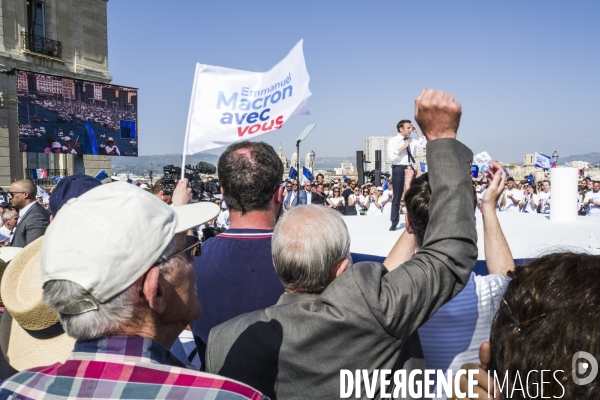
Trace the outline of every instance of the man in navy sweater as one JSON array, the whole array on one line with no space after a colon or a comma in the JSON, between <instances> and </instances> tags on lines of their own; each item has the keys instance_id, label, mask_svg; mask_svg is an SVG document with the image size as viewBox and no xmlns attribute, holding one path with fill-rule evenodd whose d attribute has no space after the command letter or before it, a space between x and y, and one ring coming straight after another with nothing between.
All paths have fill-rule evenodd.
<instances>
[{"instance_id":1,"label":"man in navy sweater","mask_svg":"<svg viewBox=\"0 0 600 400\"><path fill-rule=\"evenodd\" d=\"M229 146L218 161L218 173L222 192L230 213L230 229L205 242L202 246L202 254L195 259L194 267L196 274L196 291L198 299L203 308L202 316L191 324L192 329L201 360L204 365L204 354L210 330L215 326L244 313L266 308L275 305L285 290L273 266L271 250L271 239L276 220L280 214L283 202L281 182L284 168L274 149L264 142L252 142L244 141Z\"/></svg>"}]
</instances>

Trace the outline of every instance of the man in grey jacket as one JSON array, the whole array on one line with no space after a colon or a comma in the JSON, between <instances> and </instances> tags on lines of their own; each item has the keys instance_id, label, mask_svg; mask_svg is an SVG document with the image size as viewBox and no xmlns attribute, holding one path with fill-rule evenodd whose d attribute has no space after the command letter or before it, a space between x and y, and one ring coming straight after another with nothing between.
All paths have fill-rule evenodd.
<instances>
[{"instance_id":1,"label":"man in grey jacket","mask_svg":"<svg viewBox=\"0 0 600 400\"><path fill-rule=\"evenodd\" d=\"M206 361L207 371L220 374L254 386L273 399L340 398L341 370L366 370L368 377L374 377L374 370L405 370L408 377L412 370L425 368L416 330L441 306L462 290L476 262L477 253L475 221L472 209L474 200L470 175L472 152L455 139L461 115L461 106L451 95L429 89L423 91L415 101L415 117L427 139L427 156L432 194L429 224L421 250L401 266L389 272L382 263L362 262L351 266L349 234L339 216L311 207L299 207L287 213L276 227L273 237L273 261L286 289L277 305L237 317L214 328L209 337ZM375 379L374 399L381 397L380 379ZM361 395L366 395L365 386L361 381ZM403 392L400 398L410 398L410 393ZM310 221L319 221L318 229ZM317 217L308 218L311 213Z\"/></svg>"}]
</instances>

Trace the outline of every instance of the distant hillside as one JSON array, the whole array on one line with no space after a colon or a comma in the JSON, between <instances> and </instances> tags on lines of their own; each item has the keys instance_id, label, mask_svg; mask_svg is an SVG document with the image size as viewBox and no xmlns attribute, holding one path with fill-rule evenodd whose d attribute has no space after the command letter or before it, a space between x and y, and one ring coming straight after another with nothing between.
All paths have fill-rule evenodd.
<instances>
[{"instance_id":1,"label":"distant hillside","mask_svg":"<svg viewBox=\"0 0 600 400\"><path fill-rule=\"evenodd\" d=\"M559 163L562 164L564 162L578 161L582 161L597 165L598 164L600 164L600 152L591 152L593 153L589 153L580 155L574 155L566 157L560 157L559 159Z\"/></svg>"},{"instance_id":2,"label":"distant hillside","mask_svg":"<svg viewBox=\"0 0 600 400\"><path fill-rule=\"evenodd\" d=\"M147 175L151 168L155 174L161 174L164 165L171 165L181 166L181 154L168 154L164 155L143 156L135 157L112 157L112 169L113 173L129 173L139 175ZM325 169L338 168L341 162L351 162L355 164L355 158L351 157L315 157L315 169ZM196 164L200 161L204 161L216 165L220 156L203 153L198 153L186 157L186 164ZM304 160L301 160L301 166L304 165Z\"/></svg>"}]
</instances>

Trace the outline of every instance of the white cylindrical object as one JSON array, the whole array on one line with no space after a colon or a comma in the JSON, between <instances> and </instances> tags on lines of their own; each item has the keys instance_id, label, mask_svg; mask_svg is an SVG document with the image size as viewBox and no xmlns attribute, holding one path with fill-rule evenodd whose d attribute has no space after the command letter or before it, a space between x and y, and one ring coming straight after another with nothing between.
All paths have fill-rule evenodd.
<instances>
[{"instance_id":1,"label":"white cylindrical object","mask_svg":"<svg viewBox=\"0 0 600 400\"><path fill-rule=\"evenodd\" d=\"M568 222L575 221L577 217L577 198L578 170L574 168L552 168L550 173L551 185L550 210L550 220L554 222Z\"/></svg>"}]
</instances>

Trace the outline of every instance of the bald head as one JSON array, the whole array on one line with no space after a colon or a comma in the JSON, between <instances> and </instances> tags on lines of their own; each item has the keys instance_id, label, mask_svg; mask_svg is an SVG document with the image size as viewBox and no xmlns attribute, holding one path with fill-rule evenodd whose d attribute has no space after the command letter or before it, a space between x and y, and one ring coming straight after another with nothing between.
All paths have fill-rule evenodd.
<instances>
[{"instance_id":1,"label":"bald head","mask_svg":"<svg viewBox=\"0 0 600 400\"><path fill-rule=\"evenodd\" d=\"M286 212L274 229L272 243L272 250L273 260L277 273L281 278L287 291L296 292L323 292L330 282L346 268L350 261L350 238L348 230L339 213L330 208L317 205L307 205L294 208Z\"/></svg>"},{"instance_id":2,"label":"bald head","mask_svg":"<svg viewBox=\"0 0 600 400\"><path fill-rule=\"evenodd\" d=\"M14 182L11 186L11 192L12 190L13 184L17 189L18 191L22 191L28 193L34 200L37 194L37 190L36 186L31 180L23 179L24 180L19 180Z\"/></svg>"},{"instance_id":3,"label":"bald head","mask_svg":"<svg viewBox=\"0 0 600 400\"><path fill-rule=\"evenodd\" d=\"M12 195L9 200L11 205L15 208L19 210L23 208L36 200L36 196L37 190L36 186L33 182L29 180L25 179L13 182L10 187L10 191Z\"/></svg>"}]
</instances>

